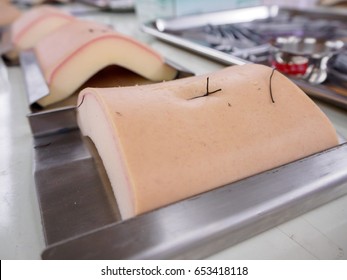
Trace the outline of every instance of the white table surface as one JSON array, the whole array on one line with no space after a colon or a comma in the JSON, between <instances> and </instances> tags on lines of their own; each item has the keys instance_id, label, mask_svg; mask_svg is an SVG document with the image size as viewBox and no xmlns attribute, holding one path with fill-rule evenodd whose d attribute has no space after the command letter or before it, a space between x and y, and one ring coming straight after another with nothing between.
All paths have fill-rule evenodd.
<instances>
[{"instance_id":1,"label":"white table surface","mask_svg":"<svg viewBox=\"0 0 347 280\"><path fill-rule=\"evenodd\" d=\"M0 214L0 259L40 259L40 255L45 247L38 203L33 176L33 152L32 137L26 116L29 111L21 69L17 67L0 67ZM275 227L265 232L210 257L212 259L347 259L347 196L342 197L290 221ZM83 17L113 25L119 31L130 35L148 44L165 56L198 74L207 73L221 68L225 66L162 42L141 32L138 27L138 21L133 13L97 13ZM340 134L347 138L347 111L323 103L317 102L333 123Z\"/></svg>"}]
</instances>

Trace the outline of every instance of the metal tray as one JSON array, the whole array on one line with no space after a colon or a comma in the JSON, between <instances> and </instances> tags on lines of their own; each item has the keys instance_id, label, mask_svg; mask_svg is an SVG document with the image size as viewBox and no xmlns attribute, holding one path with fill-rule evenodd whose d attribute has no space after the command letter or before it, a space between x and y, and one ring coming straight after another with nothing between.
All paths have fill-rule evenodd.
<instances>
[{"instance_id":1,"label":"metal tray","mask_svg":"<svg viewBox=\"0 0 347 280\"><path fill-rule=\"evenodd\" d=\"M255 20L269 20L280 16L304 18L305 19L336 22L347 24L347 12L341 9L325 8L314 8L310 10L304 10L275 6L257 6L254 7L218 12L167 19L158 19L152 22L144 23L141 27L143 31L156 37L162 40L208 57L219 62L230 65L231 64L240 65L252 62L239 56L238 57L236 52L226 52L215 49L204 38L191 31L211 25L217 26L227 24L241 24L250 23ZM346 96L339 94L333 89L332 84L328 81L320 85L313 85L301 79L293 79L293 81L305 91L309 95L343 108L347 110L347 89L341 89L346 92ZM262 45L250 49L255 52L261 52L268 46ZM181 35L190 30L189 36ZM344 30L340 30L345 37L347 34Z\"/></svg>"},{"instance_id":2,"label":"metal tray","mask_svg":"<svg viewBox=\"0 0 347 280\"><path fill-rule=\"evenodd\" d=\"M103 10L112 10L117 12L130 11L134 10L134 0L78 0L74 1L44 0L39 1L35 0L15 0L16 4L25 8L36 6L40 4L47 4L48 1L50 6L51 5L59 7L61 9L66 10L75 15L82 15L90 13L94 13Z\"/></svg>"},{"instance_id":3,"label":"metal tray","mask_svg":"<svg viewBox=\"0 0 347 280\"><path fill-rule=\"evenodd\" d=\"M331 149L248 178L184 200L124 221L120 219L116 202L108 179L94 146L81 135L76 122L75 107L56 110L28 115L34 138L34 173L44 232L47 247L42 254L42 259L170 259L181 258L190 259L203 258L304 213L347 193L347 142Z\"/></svg>"}]
</instances>

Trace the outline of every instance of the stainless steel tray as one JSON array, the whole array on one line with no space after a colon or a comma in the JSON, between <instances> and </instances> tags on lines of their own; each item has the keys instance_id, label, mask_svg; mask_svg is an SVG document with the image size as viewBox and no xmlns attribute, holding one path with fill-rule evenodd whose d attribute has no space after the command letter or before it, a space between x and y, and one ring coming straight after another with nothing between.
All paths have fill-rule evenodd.
<instances>
[{"instance_id":1,"label":"stainless steel tray","mask_svg":"<svg viewBox=\"0 0 347 280\"><path fill-rule=\"evenodd\" d=\"M117 205L101 161L90 142L80 135L76 122L75 107L71 107L52 111L28 115L34 138L34 159L36 188L42 217L44 233L47 247L42 254L42 259L141 259L202 258L235 244L304 213L347 193L347 142L334 148L248 178L184 200L125 221L120 220Z\"/></svg>"},{"instance_id":2,"label":"stainless steel tray","mask_svg":"<svg viewBox=\"0 0 347 280\"><path fill-rule=\"evenodd\" d=\"M241 65L247 63L252 63L248 60L237 56L235 52L228 53L211 47L204 38L197 38L197 34L190 33L191 38L185 37L181 34L188 30L192 30L209 25L215 25L232 24L252 22L254 20L268 20L283 14L288 17L294 16L298 17L336 22L341 22L347 25L347 12L341 9L325 8L314 8L310 10L304 10L275 6L257 6L255 7L245 8L234 10L218 12L167 19L158 19L154 21L143 24L141 27L143 31L156 37L162 40L205 56L222 63L230 65ZM329 82L319 85L313 85L301 79L293 79L293 81L312 97L317 98L343 108L347 110L347 89L342 89L346 91L346 96L337 93L331 86ZM266 46L253 47L254 51L262 51Z\"/></svg>"}]
</instances>

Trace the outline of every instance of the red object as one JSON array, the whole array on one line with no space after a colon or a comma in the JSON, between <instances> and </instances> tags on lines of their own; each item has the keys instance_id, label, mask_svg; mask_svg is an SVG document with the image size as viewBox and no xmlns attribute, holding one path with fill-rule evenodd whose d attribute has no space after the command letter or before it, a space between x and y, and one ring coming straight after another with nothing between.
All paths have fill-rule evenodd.
<instances>
[{"instance_id":1,"label":"red object","mask_svg":"<svg viewBox=\"0 0 347 280\"><path fill-rule=\"evenodd\" d=\"M272 62L272 66L276 68L279 71L285 74L292 75L303 75L306 73L308 66L308 60L306 59L302 61L297 63L292 62L284 63L280 63L274 60Z\"/></svg>"}]
</instances>

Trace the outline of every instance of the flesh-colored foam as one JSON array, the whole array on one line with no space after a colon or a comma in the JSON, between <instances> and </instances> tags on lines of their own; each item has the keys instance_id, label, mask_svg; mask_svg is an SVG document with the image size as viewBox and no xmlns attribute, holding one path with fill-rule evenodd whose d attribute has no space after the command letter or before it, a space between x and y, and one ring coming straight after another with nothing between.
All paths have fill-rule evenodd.
<instances>
[{"instance_id":1,"label":"flesh-colored foam","mask_svg":"<svg viewBox=\"0 0 347 280\"><path fill-rule=\"evenodd\" d=\"M15 49L8 55L10 58L14 58L18 56L18 52L22 50L28 49L33 47L44 37L63 25L75 19L74 17L58 9L48 6L45 5L41 6L35 7L22 14L11 26L11 41Z\"/></svg>"},{"instance_id":2,"label":"flesh-colored foam","mask_svg":"<svg viewBox=\"0 0 347 280\"><path fill-rule=\"evenodd\" d=\"M155 81L170 80L175 78L177 70L167 65L159 54L147 46L131 38L116 32L104 25L95 22L85 21L76 21L64 26L55 32L41 40L35 48L35 52L44 75L50 90L50 94L37 102L43 107L56 102L62 100L75 92L82 84L99 71L109 65L117 65L128 69L150 80ZM64 45L60 42L69 42Z\"/></svg>"},{"instance_id":3,"label":"flesh-colored foam","mask_svg":"<svg viewBox=\"0 0 347 280\"><path fill-rule=\"evenodd\" d=\"M150 85L118 88L87 88L79 94L78 121L81 131L93 141L102 159L116 197L122 217L125 219L273 168L332 147L338 144L336 132L328 119L312 101L295 85L288 79L278 72L274 72L271 81L271 96L269 80L273 69L263 66L255 65L229 67L211 74Z\"/></svg>"},{"instance_id":4,"label":"flesh-colored foam","mask_svg":"<svg viewBox=\"0 0 347 280\"><path fill-rule=\"evenodd\" d=\"M21 11L13 5L5 2L0 2L0 27L6 26L9 25L18 18L20 17L21 13Z\"/></svg>"}]
</instances>

